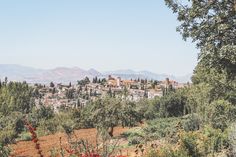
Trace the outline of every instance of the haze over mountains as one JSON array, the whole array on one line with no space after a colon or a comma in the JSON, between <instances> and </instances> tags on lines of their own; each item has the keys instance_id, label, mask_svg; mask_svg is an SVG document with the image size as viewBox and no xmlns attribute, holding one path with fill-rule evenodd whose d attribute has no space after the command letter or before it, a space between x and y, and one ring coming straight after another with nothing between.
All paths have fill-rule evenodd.
<instances>
[{"instance_id":1,"label":"haze over mountains","mask_svg":"<svg viewBox=\"0 0 236 157\"><path fill-rule=\"evenodd\" d=\"M30 83L48 83L52 81L58 83L66 83L70 82L74 83L78 80L82 79L86 77L92 78L96 76L99 77L107 77L108 75L112 75L121 77L125 79L135 79L139 78L144 79L148 79L163 80L168 77L168 78L173 79L179 82L186 82L190 81L191 74L179 77L171 75L163 74L158 74L147 71L143 71L123 70L110 71L104 72L100 72L94 69L85 70L77 67L68 68L66 67L59 67L52 69L38 69L30 67L12 64L0 64L0 78L3 78L2 79L7 76L9 80L18 81L26 81Z\"/></svg>"}]
</instances>

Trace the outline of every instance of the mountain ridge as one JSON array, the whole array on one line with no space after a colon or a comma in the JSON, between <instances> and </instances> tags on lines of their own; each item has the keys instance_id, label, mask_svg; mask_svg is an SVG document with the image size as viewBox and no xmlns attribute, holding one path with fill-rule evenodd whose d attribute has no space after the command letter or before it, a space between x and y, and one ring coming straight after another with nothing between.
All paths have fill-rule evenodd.
<instances>
[{"instance_id":1,"label":"mountain ridge","mask_svg":"<svg viewBox=\"0 0 236 157\"><path fill-rule=\"evenodd\" d=\"M0 64L0 78L8 77L9 80L16 81L26 81L30 83L49 83L52 81L58 83L67 83L69 82L76 83L77 81L86 77L92 78L96 76L99 77L107 77L108 75L112 75L117 77L121 77L125 79L134 79L138 78L143 79L148 79L163 80L168 77L169 78L175 80L179 82L186 82L190 81L190 77L191 73L185 76L177 77L173 75L163 74L158 74L145 70L140 71L136 71L129 69L116 70L112 71L99 72L98 70L91 68L87 70L82 69L78 67L58 67L51 69L42 69L25 66L14 64Z\"/></svg>"}]
</instances>

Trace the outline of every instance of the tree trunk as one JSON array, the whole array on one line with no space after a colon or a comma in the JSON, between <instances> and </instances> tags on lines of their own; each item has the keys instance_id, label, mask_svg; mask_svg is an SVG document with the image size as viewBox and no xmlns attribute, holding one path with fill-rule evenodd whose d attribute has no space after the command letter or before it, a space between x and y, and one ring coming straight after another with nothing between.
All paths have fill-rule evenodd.
<instances>
[{"instance_id":1,"label":"tree trunk","mask_svg":"<svg viewBox=\"0 0 236 157\"><path fill-rule=\"evenodd\" d=\"M108 133L112 138L113 136L114 128L115 127L111 126L108 131Z\"/></svg>"}]
</instances>

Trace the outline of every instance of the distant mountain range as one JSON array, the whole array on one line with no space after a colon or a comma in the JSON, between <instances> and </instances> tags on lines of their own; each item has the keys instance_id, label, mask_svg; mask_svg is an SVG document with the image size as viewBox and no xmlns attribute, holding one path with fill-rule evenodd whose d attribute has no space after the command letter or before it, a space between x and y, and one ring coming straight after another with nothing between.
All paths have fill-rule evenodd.
<instances>
[{"instance_id":1,"label":"distant mountain range","mask_svg":"<svg viewBox=\"0 0 236 157\"><path fill-rule=\"evenodd\" d=\"M61 83L66 83L70 82L74 83L78 80L82 79L86 77L92 78L96 76L99 77L106 77L109 75L111 75L119 77L126 79L138 79L136 78L144 79L148 79L163 80L168 77L169 78L175 80L179 82L186 82L190 81L191 74L179 77L174 76L172 75L162 74L158 74L147 71L120 70L115 71L99 72L94 69L85 70L77 67L70 68L62 67L58 67L54 69L47 69L49 70L41 69L37 69L35 68L18 65L12 64L0 64L0 78L3 78L2 79L7 76L9 80L18 81L26 81L30 83L44 83L46 84L52 81L54 82Z\"/></svg>"},{"instance_id":2,"label":"distant mountain range","mask_svg":"<svg viewBox=\"0 0 236 157\"><path fill-rule=\"evenodd\" d=\"M182 83L186 82L190 82L192 74L188 74L183 76L177 76L165 74L158 74L148 71L134 71L129 69L127 70L121 70L111 71L103 72L103 74L107 76L108 75L118 76L122 78L131 79L139 79L137 78L143 79L147 79L152 80L150 79L159 80L163 80L167 78L172 79L170 80L175 80Z\"/></svg>"}]
</instances>

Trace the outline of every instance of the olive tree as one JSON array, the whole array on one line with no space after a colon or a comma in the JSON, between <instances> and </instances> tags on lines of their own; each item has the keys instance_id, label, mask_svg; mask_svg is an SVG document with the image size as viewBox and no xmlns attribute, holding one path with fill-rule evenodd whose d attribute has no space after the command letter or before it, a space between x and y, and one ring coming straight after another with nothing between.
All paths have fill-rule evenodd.
<instances>
[{"instance_id":1,"label":"olive tree","mask_svg":"<svg viewBox=\"0 0 236 157\"><path fill-rule=\"evenodd\" d=\"M135 103L133 103L119 99L107 97L106 98L100 99L93 103L91 108L90 111L92 119L93 122L95 127L99 130L106 130L112 138L113 135L114 127L118 125L127 126L134 126L135 122L139 121L139 117L137 112L135 109Z\"/></svg>"}]
</instances>

